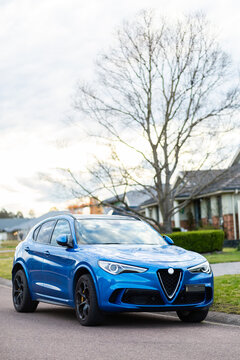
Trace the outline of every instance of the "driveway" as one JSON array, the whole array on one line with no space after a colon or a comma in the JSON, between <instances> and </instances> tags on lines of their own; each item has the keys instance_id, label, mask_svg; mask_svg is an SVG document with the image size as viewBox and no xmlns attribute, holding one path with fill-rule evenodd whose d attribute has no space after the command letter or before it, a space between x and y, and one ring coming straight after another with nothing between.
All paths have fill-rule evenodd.
<instances>
[{"instance_id":1,"label":"driveway","mask_svg":"<svg viewBox=\"0 0 240 360\"><path fill-rule=\"evenodd\" d=\"M176 318L168 315L147 313L135 313L109 317L103 326L88 328L80 326L75 318L74 311L67 308L44 304L40 304L35 313L21 314L14 311L11 300L11 288L5 285L0 285L0 353L3 360L16 360L20 359L27 360L79 359L84 360L116 360L144 360L148 359L153 360L168 359L175 360L192 359L196 360L211 359L239 359L239 341L240 327L235 325L219 324L210 321L206 321L201 324L183 324Z\"/></svg>"}]
</instances>

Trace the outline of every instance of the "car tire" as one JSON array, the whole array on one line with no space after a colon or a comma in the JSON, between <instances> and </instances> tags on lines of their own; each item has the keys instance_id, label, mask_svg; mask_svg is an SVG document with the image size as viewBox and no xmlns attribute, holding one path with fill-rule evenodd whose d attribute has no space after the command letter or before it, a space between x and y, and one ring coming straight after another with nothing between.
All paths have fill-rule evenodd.
<instances>
[{"instance_id":1,"label":"car tire","mask_svg":"<svg viewBox=\"0 0 240 360\"><path fill-rule=\"evenodd\" d=\"M193 323L198 323L204 320L207 316L209 310L207 309L205 310L197 310L187 311L181 310L177 311L177 314L180 320L184 322Z\"/></svg>"},{"instance_id":2,"label":"car tire","mask_svg":"<svg viewBox=\"0 0 240 360\"><path fill-rule=\"evenodd\" d=\"M13 278L12 291L12 295L13 303L14 307L17 312L34 312L38 306L38 302L32 300L28 286L26 276L23 270L18 270L15 274Z\"/></svg>"},{"instance_id":3,"label":"car tire","mask_svg":"<svg viewBox=\"0 0 240 360\"><path fill-rule=\"evenodd\" d=\"M87 274L80 276L75 289L75 306L76 316L81 325L85 326L89 326L100 325L103 320L103 313L99 308L97 298L95 286L91 276Z\"/></svg>"}]
</instances>

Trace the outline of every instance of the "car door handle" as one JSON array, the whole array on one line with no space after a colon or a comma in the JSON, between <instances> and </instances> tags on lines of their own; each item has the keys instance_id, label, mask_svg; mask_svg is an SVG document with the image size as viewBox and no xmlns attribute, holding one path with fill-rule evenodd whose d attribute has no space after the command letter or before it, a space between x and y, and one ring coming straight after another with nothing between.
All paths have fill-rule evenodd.
<instances>
[{"instance_id":1,"label":"car door handle","mask_svg":"<svg viewBox=\"0 0 240 360\"><path fill-rule=\"evenodd\" d=\"M24 248L26 252L30 252L30 248L27 246Z\"/></svg>"},{"instance_id":2,"label":"car door handle","mask_svg":"<svg viewBox=\"0 0 240 360\"><path fill-rule=\"evenodd\" d=\"M50 252L48 251L44 251L44 253L46 256L50 256Z\"/></svg>"}]
</instances>

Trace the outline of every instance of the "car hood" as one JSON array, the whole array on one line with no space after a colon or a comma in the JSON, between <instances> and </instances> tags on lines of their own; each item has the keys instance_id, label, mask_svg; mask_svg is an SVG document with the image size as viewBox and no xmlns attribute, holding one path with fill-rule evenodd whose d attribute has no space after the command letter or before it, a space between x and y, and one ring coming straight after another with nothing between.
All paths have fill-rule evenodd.
<instances>
[{"instance_id":1,"label":"car hood","mask_svg":"<svg viewBox=\"0 0 240 360\"><path fill-rule=\"evenodd\" d=\"M172 246L166 245L161 246L155 245L107 245L85 245L90 253L95 256L99 260L109 260L118 262L131 263L140 263L147 264L145 263L153 264L161 262L186 262L195 260L198 261L206 260L200 254L190 251L185 250L179 247L171 245ZM87 250L85 246L85 251Z\"/></svg>"}]
</instances>

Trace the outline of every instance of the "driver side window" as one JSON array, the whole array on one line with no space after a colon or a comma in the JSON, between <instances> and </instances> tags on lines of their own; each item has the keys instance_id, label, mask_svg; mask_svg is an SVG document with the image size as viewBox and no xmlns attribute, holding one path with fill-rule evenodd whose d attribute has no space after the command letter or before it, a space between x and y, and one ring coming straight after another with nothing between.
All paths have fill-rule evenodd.
<instances>
[{"instance_id":1,"label":"driver side window","mask_svg":"<svg viewBox=\"0 0 240 360\"><path fill-rule=\"evenodd\" d=\"M71 236L71 231L69 223L67 220L61 219L63 220L58 220L53 232L51 240L51 245L58 246L59 246L56 241L57 237L63 235Z\"/></svg>"}]
</instances>

